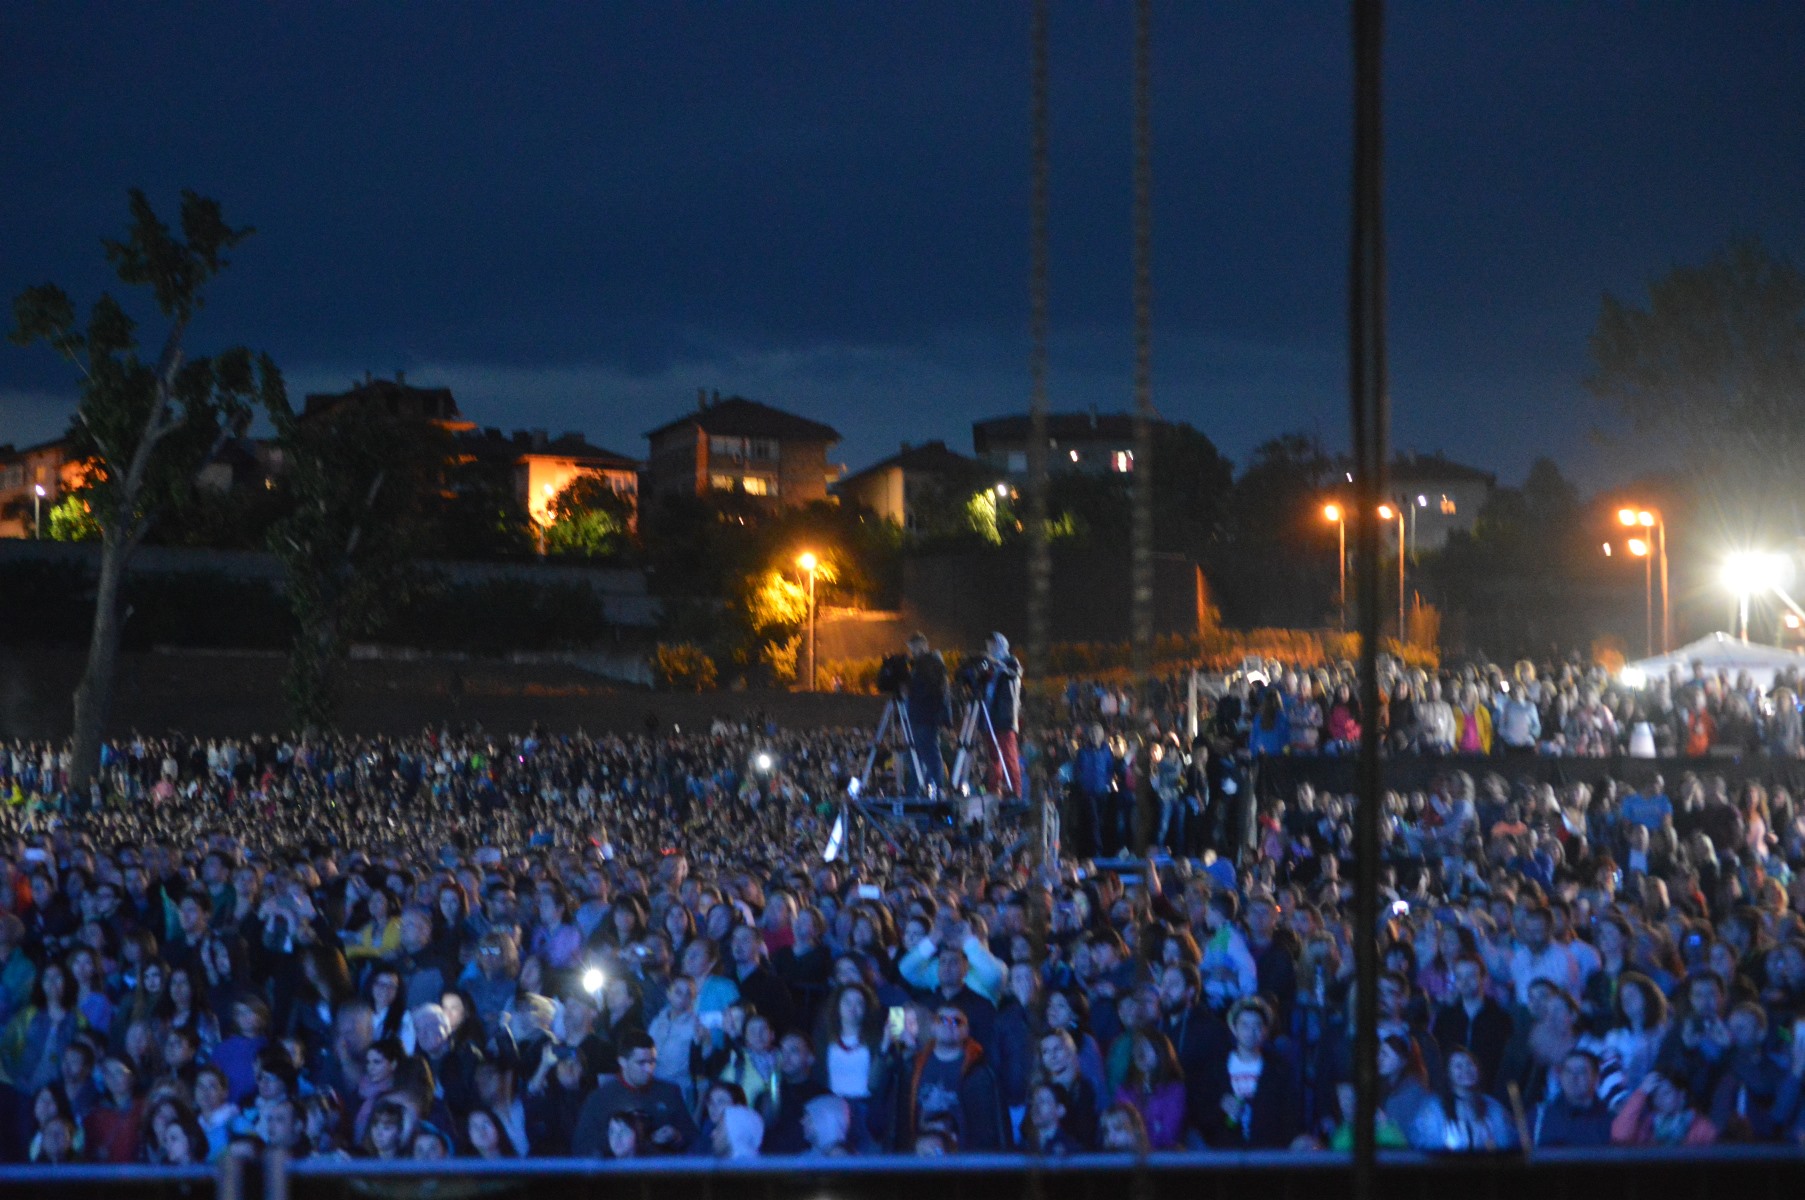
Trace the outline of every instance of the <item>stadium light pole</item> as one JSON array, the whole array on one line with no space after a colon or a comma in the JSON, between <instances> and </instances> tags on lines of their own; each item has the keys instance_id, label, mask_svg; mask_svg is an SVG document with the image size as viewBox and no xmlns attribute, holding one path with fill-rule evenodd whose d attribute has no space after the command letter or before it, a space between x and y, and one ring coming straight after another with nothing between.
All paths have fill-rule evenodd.
<instances>
[{"instance_id":1,"label":"stadium light pole","mask_svg":"<svg viewBox=\"0 0 1805 1200\"><path fill-rule=\"evenodd\" d=\"M1398 534L1398 641L1401 647L1407 640L1406 611L1406 588L1405 563L1406 547L1405 516L1402 508L1387 503L1379 505L1378 514L1381 519L1387 521L1396 521Z\"/></svg>"},{"instance_id":2,"label":"stadium light pole","mask_svg":"<svg viewBox=\"0 0 1805 1200\"><path fill-rule=\"evenodd\" d=\"M1652 578L1654 557L1649 541L1641 536L1628 539L1627 545L1630 555L1643 559L1645 571L1645 653L1652 657L1654 653L1653 587Z\"/></svg>"},{"instance_id":3,"label":"stadium light pole","mask_svg":"<svg viewBox=\"0 0 1805 1200\"><path fill-rule=\"evenodd\" d=\"M808 585L807 596L807 658L808 676L805 690L812 692L816 690L817 683L816 668L816 577L819 561L814 552L804 552L797 560L798 564L807 574Z\"/></svg>"},{"instance_id":4,"label":"stadium light pole","mask_svg":"<svg viewBox=\"0 0 1805 1200\"><path fill-rule=\"evenodd\" d=\"M1339 504L1329 503L1324 506L1323 512L1325 519L1336 524L1338 531L1338 604L1340 629L1345 632L1347 625L1347 604L1346 581L1347 554L1346 547L1346 513Z\"/></svg>"},{"instance_id":5,"label":"stadium light pole","mask_svg":"<svg viewBox=\"0 0 1805 1200\"><path fill-rule=\"evenodd\" d=\"M1669 600L1669 564L1664 516L1657 510L1642 508L1625 507L1618 511L1619 522L1626 528L1640 528L1653 533L1653 556L1659 559L1661 606L1661 653L1671 652L1671 626Z\"/></svg>"}]
</instances>

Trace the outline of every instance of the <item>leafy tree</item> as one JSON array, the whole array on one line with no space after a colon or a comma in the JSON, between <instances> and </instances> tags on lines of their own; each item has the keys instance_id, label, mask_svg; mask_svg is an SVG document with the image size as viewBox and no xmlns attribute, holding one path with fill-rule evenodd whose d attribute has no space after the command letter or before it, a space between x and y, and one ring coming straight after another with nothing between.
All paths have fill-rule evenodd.
<instances>
[{"instance_id":1,"label":"leafy tree","mask_svg":"<svg viewBox=\"0 0 1805 1200\"><path fill-rule=\"evenodd\" d=\"M293 507L271 532L270 546L284 567L285 589L297 625L285 686L294 718L305 727L329 726L337 706L340 669L351 641L374 630L413 595L420 583L416 560L431 541L452 446L449 436L429 422L393 416L372 405L344 405L302 420L279 387L267 399L287 468L283 484Z\"/></svg>"},{"instance_id":2,"label":"leafy tree","mask_svg":"<svg viewBox=\"0 0 1805 1200\"><path fill-rule=\"evenodd\" d=\"M121 284L146 290L165 326L155 360L140 357L137 322L110 292L92 304L85 326L79 328L74 303L63 289L51 283L28 288L15 299L13 342L24 346L41 340L79 370L81 391L70 435L78 454L92 461L91 486L84 492L102 547L87 665L74 696L73 764L77 784L86 784L98 772L100 740L109 709L122 629L121 591L132 557L161 517L191 492L197 472L248 424L255 401L281 385L273 362L239 347L212 357L188 357L184 341L211 280L228 265L227 254L253 232L228 226L216 201L183 191L179 234L163 222L140 190L130 192L130 219L123 240L102 240L105 252Z\"/></svg>"},{"instance_id":3,"label":"leafy tree","mask_svg":"<svg viewBox=\"0 0 1805 1200\"><path fill-rule=\"evenodd\" d=\"M1308 625L1318 622L1332 609L1336 579L1336 529L1322 519L1321 508L1334 466L1311 437L1292 432L1258 445L1225 505L1227 530L1210 559L1211 575L1226 621L1238 625Z\"/></svg>"},{"instance_id":4,"label":"leafy tree","mask_svg":"<svg viewBox=\"0 0 1805 1200\"><path fill-rule=\"evenodd\" d=\"M79 490L68 494L51 506L45 515L45 532L51 540L66 542L91 541L100 540L102 533L87 501Z\"/></svg>"},{"instance_id":5,"label":"leafy tree","mask_svg":"<svg viewBox=\"0 0 1805 1200\"><path fill-rule=\"evenodd\" d=\"M633 507L599 472L582 472L552 499L547 512L551 518L542 535L546 552L551 555L585 557L614 557L624 552L630 544Z\"/></svg>"},{"instance_id":6,"label":"leafy tree","mask_svg":"<svg viewBox=\"0 0 1805 1200\"><path fill-rule=\"evenodd\" d=\"M1748 496L1793 495L1792 481L1805 446L1805 272L1752 239L1731 244L1702 265L1679 266L1649 284L1645 303L1626 302L1607 294L1590 341L1593 370L1586 383L1591 393L1627 417L1639 432L1667 436L1701 476L1712 477L1726 490L1744 490Z\"/></svg>"}]
</instances>

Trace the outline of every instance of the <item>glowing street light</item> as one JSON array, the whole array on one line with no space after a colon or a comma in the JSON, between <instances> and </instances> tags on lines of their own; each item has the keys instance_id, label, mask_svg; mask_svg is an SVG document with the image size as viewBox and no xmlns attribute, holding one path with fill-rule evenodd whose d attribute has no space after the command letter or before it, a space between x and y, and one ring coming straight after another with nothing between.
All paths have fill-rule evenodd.
<instances>
[{"instance_id":1,"label":"glowing street light","mask_svg":"<svg viewBox=\"0 0 1805 1200\"><path fill-rule=\"evenodd\" d=\"M807 656L808 676L805 690L812 691L816 689L816 577L819 561L814 552L805 552L796 559L798 564L808 577L807 610Z\"/></svg>"},{"instance_id":2,"label":"glowing street light","mask_svg":"<svg viewBox=\"0 0 1805 1200\"><path fill-rule=\"evenodd\" d=\"M1748 643L1749 608L1751 596L1756 593L1763 593L1781 586L1785 558L1772 552L1746 551L1729 554L1721 569L1721 581L1736 596L1741 640Z\"/></svg>"},{"instance_id":3,"label":"glowing street light","mask_svg":"<svg viewBox=\"0 0 1805 1200\"><path fill-rule=\"evenodd\" d=\"M48 495L43 484L34 484L33 492L34 540L41 539L41 502Z\"/></svg>"},{"instance_id":4,"label":"glowing street light","mask_svg":"<svg viewBox=\"0 0 1805 1200\"><path fill-rule=\"evenodd\" d=\"M1722 583L1736 596L1740 638L1747 644L1748 638L1750 596L1777 588L1782 582L1783 557L1769 552L1748 551L1733 553L1726 558L1721 569Z\"/></svg>"}]
</instances>

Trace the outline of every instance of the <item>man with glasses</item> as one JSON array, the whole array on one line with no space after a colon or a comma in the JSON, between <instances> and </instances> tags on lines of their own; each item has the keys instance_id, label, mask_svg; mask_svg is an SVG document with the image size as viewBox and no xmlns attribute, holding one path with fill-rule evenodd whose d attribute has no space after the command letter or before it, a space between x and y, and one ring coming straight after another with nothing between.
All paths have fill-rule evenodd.
<instances>
[{"instance_id":1,"label":"man with glasses","mask_svg":"<svg viewBox=\"0 0 1805 1200\"><path fill-rule=\"evenodd\" d=\"M905 1151L914 1146L917 1132L925 1128L951 1129L961 1150L999 1150L1008 1147L1009 1131L997 1078L980 1045L970 1036L967 1014L948 1002L936 1006L931 1026L930 1043L916 1054L901 1083L892 1122L892 1148Z\"/></svg>"}]
</instances>

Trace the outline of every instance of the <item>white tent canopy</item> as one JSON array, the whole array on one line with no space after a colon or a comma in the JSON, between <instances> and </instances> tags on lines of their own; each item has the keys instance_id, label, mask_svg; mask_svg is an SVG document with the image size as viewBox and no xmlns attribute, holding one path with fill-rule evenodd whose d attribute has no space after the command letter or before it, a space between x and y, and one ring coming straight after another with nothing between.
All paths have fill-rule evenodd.
<instances>
[{"instance_id":1,"label":"white tent canopy","mask_svg":"<svg viewBox=\"0 0 1805 1200\"><path fill-rule=\"evenodd\" d=\"M1740 671L1747 671L1756 684L1764 689L1771 688L1777 674L1790 667L1805 672L1805 655L1771 646L1743 642L1727 633L1715 632L1669 653L1626 664L1625 673L1640 672L1648 680L1666 677L1670 669L1677 666L1683 679L1690 679L1695 662L1711 674L1726 670L1733 679Z\"/></svg>"}]
</instances>

